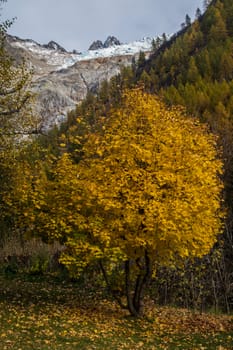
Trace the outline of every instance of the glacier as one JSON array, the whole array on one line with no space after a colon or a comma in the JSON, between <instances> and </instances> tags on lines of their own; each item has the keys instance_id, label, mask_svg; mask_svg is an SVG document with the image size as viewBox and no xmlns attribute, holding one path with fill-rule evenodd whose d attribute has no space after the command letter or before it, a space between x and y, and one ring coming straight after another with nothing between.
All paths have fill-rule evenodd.
<instances>
[{"instance_id":1,"label":"glacier","mask_svg":"<svg viewBox=\"0 0 233 350\"><path fill-rule=\"evenodd\" d=\"M46 60L48 64L56 68L53 70L58 70L65 69L71 66L77 62L99 58L118 56L127 55L134 55L140 52L140 51L145 52L151 51L152 47L152 42L154 38L147 37L143 38L143 39L129 43L118 45L114 45L110 47L96 50L88 50L84 52L80 53L64 52L58 50L48 49L43 46L32 40L25 40L21 39L13 40L11 44L12 46L24 49L30 51L35 54L41 59Z\"/></svg>"}]
</instances>

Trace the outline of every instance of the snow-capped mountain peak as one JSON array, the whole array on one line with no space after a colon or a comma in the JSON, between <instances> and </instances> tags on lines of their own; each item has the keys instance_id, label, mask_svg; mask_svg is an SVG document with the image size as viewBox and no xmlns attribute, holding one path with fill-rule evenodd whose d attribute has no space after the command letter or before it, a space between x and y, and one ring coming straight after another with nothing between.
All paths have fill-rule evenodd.
<instances>
[{"instance_id":1,"label":"snow-capped mountain peak","mask_svg":"<svg viewBox=\"0 0 233 350\"><path fill-rule=\"evenodd\" d=\"M103 46L108 46L90 50L80 53L75 50L68 52L55 42L51 40L47 45L42 45L33 40L26 40L11 36L8 36L8 40L9 51L16 60L20 60L20 57L25 57L29 66L34 72L33 76L32 89L36 96L36 102L34 106L35 112L42 118L41 125L42 130L48 130L56 124L59 125L66 117L67 112L75 108L78 103L83 100L88 92L96 93L104 80L108 81L114 76L120 73L122 66L128 66L132 64L134 57L138 57L140 51L146 52L150 53L152 46L152 38L147 38L127 44L119 44L117 39L113 37L108 37Z\"/></svg>"},{"instance_id":2,"label":"snow-capped mountain peak","mask_svg":"<svg viewBox=\"0 0 233 350\"><path fill-rule=\"evenodd\" d=\"M113 36L108 36L104 43L100 40L94 41L90 46L88 50L97 50L105 48L109 48L109 47L121 45L120 41L117 38Z\"/></svg>"},{"instance_id":3,"label":"snow-capped mountain peak","mask_svg":"<svg viewBox=\"0 0 233 350\"><path fill-rule=\"evenodd\" d=\"M152 43L153 38L143 38L142 40L131 42L132 43L121 44L115 37L109 36L106 40L104 44L98 46L98 50L93 48L86 51L80 53L75 50L72 52L68 52L61 46L52 40L48 44L42 45L33 40L29 39L21 39L17 37L9 36L9 40L12 46L18 48L23 49L32 53L36 55L38 59L44 60L47 64L54 67L54 70L58 70L70 67L74 64L79 61L83 61L102 57L109 57L127 55L135 55L141 51L145 52L151 51Z\"/></svg>"}]
</instances>

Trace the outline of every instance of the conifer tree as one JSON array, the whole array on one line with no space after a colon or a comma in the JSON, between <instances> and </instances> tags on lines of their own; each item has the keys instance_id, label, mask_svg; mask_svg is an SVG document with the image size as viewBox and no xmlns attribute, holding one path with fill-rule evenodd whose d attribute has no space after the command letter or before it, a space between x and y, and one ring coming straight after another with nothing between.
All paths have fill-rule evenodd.
<instances>
[{"instance_id":1,"label":"conifer tree","mask_svg":"<svg viewBox=\"0 0 233 350\"><path fill-rule=\"evenodd\" d=\"M190 26L191 24L191 19L189 15L187 14L186 13L185 22L186 26Z\"/></svg>"},{"instance_id":2,"label":"conifer tree","mask_svg":"<svg viewBox=\"0 0 233 350\"><path fill-rule=\"evenodd\" d=\"M195 16L196 19L199 19L201 16L201 12L200 8L197 8Z\"/></svg>"}]
</instances>

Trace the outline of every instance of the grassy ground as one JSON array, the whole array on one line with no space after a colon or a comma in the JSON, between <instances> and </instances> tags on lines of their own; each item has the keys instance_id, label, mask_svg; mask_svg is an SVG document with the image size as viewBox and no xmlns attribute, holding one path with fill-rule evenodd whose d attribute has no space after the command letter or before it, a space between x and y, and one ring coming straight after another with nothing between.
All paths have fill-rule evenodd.
<instances>
[{"instance_id":1,"label":"grassy ground","mask_svg":"<svg viewBox=\"0 0 233 350\"><path fill-rule=\"evenodd\" d=\"M148 302L148 318L136 320L128 316L127 312L120 310L116 304L95 293L86 295L80 291L78 284L60 283L53 279L38 279L30 280L25 276L10 278L0 277L0 350L11 349L24 350L39 349L44 350L59 349L70 350L76 349L80 350L105 349L111 350L130 349L149 349L233 349L233 320L230 316L193 313L187 310L168 307L157 307Z\"/></svg>"}]
</instances>

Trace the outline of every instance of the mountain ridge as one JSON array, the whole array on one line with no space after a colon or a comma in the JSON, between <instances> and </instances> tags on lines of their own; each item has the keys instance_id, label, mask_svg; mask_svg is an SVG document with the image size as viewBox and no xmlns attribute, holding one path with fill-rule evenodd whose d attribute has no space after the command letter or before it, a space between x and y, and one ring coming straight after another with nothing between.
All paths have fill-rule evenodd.
<instances>
[{"instance_id":1,"label":"mountain ridge","mask_svg":"<svg viewBox=\"0 0 233 350\"><path fill-rule=\"evenodd\" d=\"M35 111L41 117L43 130L47 130L65 120L67 112L75 108L78 103L84 99L89 91L96 93L102 81L106 80L108 81L115 75L119 74L122 67L131 65L133 60L138 57L140 52L144 52L147 56L151 51L153 38L147 38L127 44L122 44L116 45L118 39L110 36L105 41L107 47L96 50L91 50L81 53L67 51L53 40L46 44L40 44L31 39L22 39L16 36L7 35L7 42L8 48L12 56L18 60L24 56L30 69L34 69L32 89L36 96Z\"/></svg>"}]
</instances>

